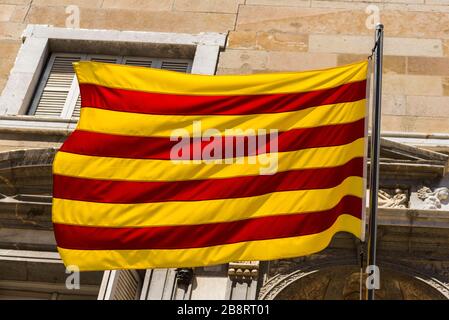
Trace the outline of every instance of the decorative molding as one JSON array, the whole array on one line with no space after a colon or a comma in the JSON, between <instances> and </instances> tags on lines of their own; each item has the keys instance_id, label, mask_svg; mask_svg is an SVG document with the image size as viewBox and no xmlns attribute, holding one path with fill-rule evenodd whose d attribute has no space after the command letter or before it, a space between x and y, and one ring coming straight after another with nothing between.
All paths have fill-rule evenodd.
<instances>
[{"instance_id":1,"label":"decorative molding","mask_svg":"<svg viewBox=\"0 0 449 320\"><path fill-rule=\"evenodd\" d=\"M239 262L233 262L229 263L228 271L228 275L231 280L240 281L250 281L257 278L259 274L259 261L241 261Z\"/></svg>"},{"instance_id":2,"label":"decorative molding","mask_svg":"<svg viewBox=\"0 0 449 320\"><path fill-rule=\"evenodd\" d=\"M442 187L436 188L432 191L429 187L424 186L417 191L417 197L423 202L419 203L420 202L416 203L417 207L420 209L447 210L449 210L449 189L446 187Z\"/></svg>"},{"instance_id":3,"label":"decorative molding","mask_svg":"<svg viewBox=\"0 0 449 320\"><path fill-rule=\"evenodd\" d=\"M259 294L259 300L274 300L277 295L284 289L289 285L298 280L302 278L317 272L320 270L302 271L298 270L286 275L278 275L272 278L260 289Z\"/></svg>"},{"instance_id":4,"label":"decorative molding","mask_svg":"<svg viewBox=\"0 0 449 320\"><path fill-rule=\"evenodd\" d=\"M278 274L267 281L262 287L259 292L259 300L273 300L284 289L298 280L320 271L320 270L327 269L334 267L355 266L354 264L347 260L340 260L338 261L323 261L322 264L313 262L300 265L296 265L296 269L286 274ZM442 281L433 275L429 275L421 270L415 268L411 268L405 265L400 263L382 262L381 266L388 268L392 270L411 277L431 287L448 299L449 299L449 284Z\"/></svg>"},{"instance_id":5,"label":"decorative molding","mask_svg":"<svg viewBox=\"0 0 449 320\"><path fill-rule=\"evenodd\" d=\"M399 188L395 188L394 193L388 191L384 189L379 190L378 193L378 206L382 208L407 208L409 200L408 199L407 191Z\"/></svg>"},{"instance_id":6,"label":"decorative molding","mask_svg":"<svg viewBox=\"0 0 449 320\"><path fill-rule=\"evenodd\" d=\"M50 263L63 264L58 252L36 251L19 250L7 249L0 249L0 261L18 261L29 262L46 263Z\"/></svg>"},{"instance_id":7,"label":"decorative molding","mask_svg":"<svg viewBox=\"0 0 449 320\"><path fill-rule=\"evenodd\" d=\"M176 269L176 279L178 287L180 285L187 286L191 284L192 282L193 277L194 273L192 268L178 268L180 269Z\"/></svg>"}]
</instances>

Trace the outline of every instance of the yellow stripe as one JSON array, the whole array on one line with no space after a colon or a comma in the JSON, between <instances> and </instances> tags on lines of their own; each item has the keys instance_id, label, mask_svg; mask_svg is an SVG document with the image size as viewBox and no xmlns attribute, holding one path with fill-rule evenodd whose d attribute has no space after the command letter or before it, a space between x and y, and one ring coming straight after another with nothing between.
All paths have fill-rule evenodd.
<instances>
[{"instance_id":1,"label":"yellow stripe","mask_svg":"<svg viewBox=\"0 0 449 320\"><path fill-rule=\"evenodd\" d=\"M118 204L87 202L53 198L53 222L64 224L117 227L135 227L156 226L187 225L234 221L243 219L264 217L279 214L294 214L327 210L336 206L343 196L351 195L363 198L363 178L352 176L347 178L339 185L334 188L277 192L252 197L196 201L179 201L131 204Z\"/></svg>"},{"instance_id":2,"label":"yellow stripe","mask_svg":"<svg viewBox=\"0 0 449 320\"><path fill-rule=\"evenodd\" d=\"M220 135L225 135L225 129L254 130L256 135L258 129L276 129L280 131L285 131L293 129L348 123L365 117L366 99L355 102L345 103L315 107L293 112L289 112L269 114L239 115L187 115L155 115L113 111L93 108L82 108L80 120L77 129L95 132L135 136L153 136L170 137L178 129L182 129L191 136L197 136L206 130L213 129L220 131ZM192 124L199 120L201 131L195 132ZM226 135L240 135L234 133L230 133ZM245 136L249 133L241 133Z\"/></svg>"},{"instance_id":3,"label":"yellow stripe","mask_svg":"<svg viewBox=\"0 0 449 320\"><path fill-rule=\"evenodd\" d=\"M265 170L273 173L297 169L332 167L342 165L356 157L362 157L364 153L364 137L351 143L339 146L305 149L297 151L273 153L255 156L230 159L235 161L231 164L198 163L194 160L186 160L181 163L175 163L169 160L139 159L132 159L90 156L73 154L60 151L56 154L53 166L53 173L62 175L87 178L138 181L173 181L224 178L243 176L258 175ZM236 159L243 159L246 163L236 163ZM268 170L271 164L272 169Z\"/></svg>"},{"instance_id":4,"label":"yellow stripe","mask_svg":"<svg viewBox=\"0 0 449 320\"><path fill-rule=\"evenodd\" d=\"M107 270L114 269L137 269L183 267L195 267L219 264L231 261L252 260L268 260L303 256L319 252L327 247L335 233L343 231L351 233L360 239L361 231L361 220L343 213L330 228L320 233L304 236L244 242L210 247L176 250L74 250L57 247L65 265L77 265L81 271Z\"/></svg>"},{"instance_id":5,"label":"yellow stripe","mask_svg":"<svg viewBox=\"0 0 449 320\"><path fill-rule=\"evenodd\" d=\"M360 81L366 79L367 71L367 61L329 69L300 72L242 75L223 75L215 76L186 74L142 67L133 67L121 65L90 62L81 62L73 63L79 83L86 83L104 86L112 88L118 88L148 92L193 95L242 95L288 93L312 91L335 87L350 82Z\"/></svg>"}]
</instances>

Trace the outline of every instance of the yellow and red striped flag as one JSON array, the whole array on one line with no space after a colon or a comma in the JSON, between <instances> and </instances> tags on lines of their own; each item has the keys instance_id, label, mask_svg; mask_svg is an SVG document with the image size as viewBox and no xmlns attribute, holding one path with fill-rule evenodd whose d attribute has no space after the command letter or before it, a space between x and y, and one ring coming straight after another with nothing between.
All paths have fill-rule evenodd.
<instances>
[{"instance_id":1,"label":"yellow and red striped flag","mask_svg":"<svg viewBox=\"0 0 449 320\"><path fill-rule=\"evenodd\" d=\"M54 159L53 224L59 252L66 265L76 265L82 270L131 269L204 266L242 260L267 260L308 255L326 248L335 233L342 231L361 237L364 206L364 169L366 133L366 88L367 62L316 71L247 75L208 76L185 74L148 68L88 62L74 63L82 100L81 116L77 128L64 143Z\"/></svg>"}]
</instances>

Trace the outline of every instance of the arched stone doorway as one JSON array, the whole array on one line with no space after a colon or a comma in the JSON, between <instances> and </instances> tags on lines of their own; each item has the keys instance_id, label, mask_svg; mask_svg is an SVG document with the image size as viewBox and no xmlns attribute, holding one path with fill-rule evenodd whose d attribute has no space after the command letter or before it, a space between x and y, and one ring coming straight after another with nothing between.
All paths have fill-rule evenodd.
<instances>
[{"instance_id":1,"label":"arched stone doorway","mask_svg":"<svg viewBox=\"0 0 449 320\"><path fill-rule=\"evenodd\" d=\"M349 265L341 265L339 266L326 266L306 271L297 270L285 275L280 275L270 279L260 291L259 299L288 300L359 300L360 294L360 271L357 267ZM382 267L381 272L381 280L380 289L376 291L376 300L442 300L449 299L449 288L444 284L433 278L418 274L413 271L401 268Z\"/></svg>"}]
</instances>

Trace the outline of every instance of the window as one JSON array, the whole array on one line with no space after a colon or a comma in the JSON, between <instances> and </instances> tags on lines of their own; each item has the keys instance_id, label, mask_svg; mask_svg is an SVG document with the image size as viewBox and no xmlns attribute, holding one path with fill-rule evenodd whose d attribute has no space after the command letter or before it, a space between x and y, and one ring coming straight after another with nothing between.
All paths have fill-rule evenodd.
<instances>
[{"instance_id":1,"label":"window","mask_svg":"<svg viewBox=\"0 0 449 320\"><path fill-rule=\"evenodd\" d=\"M160 59L144 57L102 55L59 53L53 53L50 57L39 83L36 93L29 109L28 114L42 117L51 117L67 119L75 119L79 117L81 103L78 85L72 65L72 63L82 60L110 63L115 63L136 66L151 67L180 72L189 73L192 67L192 61L185 59Z\"/></svg>"},{"instance_id":2,"label":"window","mask_svg":"<svg viewBox=\"0 0 449 320\"><path fill-rule=\"evenodd\" d=\"M196 34L132 31L76 29L37 25L28 25L22 36L23 42L0 98L0 128L19 128L28 135L37 130L48 133L53 132L63 133L74 130L78 121L80 105L78 88L71 62L82 60L94 60L107 59L111 62L152 67L197 74L215 74L219 53L225 46L226 34L205 32ZM153 59L147 57L163 57Z\"/></svg>"}]
</instances>

